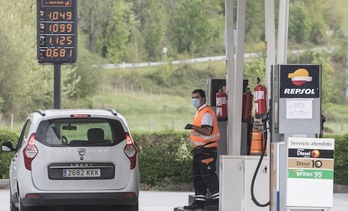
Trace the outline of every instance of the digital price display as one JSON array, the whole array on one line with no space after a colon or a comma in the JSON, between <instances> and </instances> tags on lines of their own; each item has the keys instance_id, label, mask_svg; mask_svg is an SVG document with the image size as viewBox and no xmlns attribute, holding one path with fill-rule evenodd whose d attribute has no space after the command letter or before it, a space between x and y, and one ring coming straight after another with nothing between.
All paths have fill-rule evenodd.
<instances>
[{"instance_id":1,"label":"digital price display","mask_svg":"<svg viewBox=\"0 0 348 211\"><path fill-rule=\"evenodd\" d=\"M75 63L77 58L77 0L37 0L37 56L39 63Z\"/></svg>"}]
</instances>

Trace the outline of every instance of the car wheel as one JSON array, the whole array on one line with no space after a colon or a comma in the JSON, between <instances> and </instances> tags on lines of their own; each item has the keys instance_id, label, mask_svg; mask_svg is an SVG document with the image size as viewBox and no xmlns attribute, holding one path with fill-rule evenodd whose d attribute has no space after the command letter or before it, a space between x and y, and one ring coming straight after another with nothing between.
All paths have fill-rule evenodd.
<instances>
[{"instance_id":1,"label":"car wheel","mask_svg":"<svg viewBox=\"0 0 348 211\"><path fill-rule=\"evenodd\" d=\"M124 206L124 209L122 210L127 211L138 211L138 205L133 205L135 206L128 205L130 206Z\"/></svg>"},{"instance_id":2,"label":"car wheel","mask_svg":"<svg viewBox=\"0 0 348 211\"><path fill-rule=\"evenodd\" d=\"M15 205L15 204L11 198L10 201L10 211L18 211L18 209Z\"/></svg>"},{"instance_id":3,"label":"car wheel","mask_svg":"<svg viewBox=\"0 0 348 211\"><path fill-rule=\"evenodd\" d=\"M116 206L112 206L111 209L113 211L138 211L139 209L138 205L118 205Z\"/></svg>"}]
</instances>

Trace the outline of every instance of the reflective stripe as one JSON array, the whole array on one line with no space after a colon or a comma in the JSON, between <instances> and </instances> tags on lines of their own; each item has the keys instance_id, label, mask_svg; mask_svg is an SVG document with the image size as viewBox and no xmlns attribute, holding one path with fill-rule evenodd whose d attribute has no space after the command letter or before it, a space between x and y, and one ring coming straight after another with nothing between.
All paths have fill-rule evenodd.
<instances>
[{"instance_id":1,"label":"reflective stripe","mask_svg":"<svg viewBox=\"0 0 348 211\"><path fill-rule=\"evenodd\" d=\"M195 200L198 201L206 201L206 199L205 195L195 195Z\"/></svg>"},{"instance_id":2,"label":"reflective stripe","mask_svg":"<svg viewBox=\"0 0 348 211\"><path fill-rule=\"evenodd\" d=\"M191 133L191 135L196 136L200 138L202 138L206 140L213 140L220 137L220 133L219 132L216 134L209 136L205 136L199 133L192 130Z\"/></svg>"},{"instance_id":3,"label":"reflective stripe","mask_svg":"<svg viewBox=\"0 0 348 211\"><path fill-rule=\"evenodd\" d=\"M213 144L211 145L216 144L216 141L214 141L210 143L195 142L191 140L190 139L191 144L197 147L200 146L204 146L202 145L208 146L205 148L209 148L210 144Z\"/></svg>"},{"instance_id":4,"label":"reflective stripe","mask_svg":"<svg viewBox=\"0 0 348 211\"><path fill-rule=\"evenodd\" d=\"M216 146L217 146L217 145L216 141L204 142L198 141L194 141L191 139L190 141L193 146L199 146L208 145L208 148L211 143L214 146L212 147ZM207 136L201 135L199 133L192 131L191 134L196 133L194 134L199 134L201 138L206 139L202 137L210 137L210 140L215 140L215 139L220 137L220 133L219 132L216 134L211 136Z\"/></svg>"},{"instance_id":5,"label":"reflective stripe","mask_svg":"<svg viewBox=\"0 0 348 211\"><path fill-rule=\"evenodd\" d=\"M212 198L214 199L218 199L219 197L219 193L214 193L216 194L212 194Z\"/></svg>"}]
</instances>

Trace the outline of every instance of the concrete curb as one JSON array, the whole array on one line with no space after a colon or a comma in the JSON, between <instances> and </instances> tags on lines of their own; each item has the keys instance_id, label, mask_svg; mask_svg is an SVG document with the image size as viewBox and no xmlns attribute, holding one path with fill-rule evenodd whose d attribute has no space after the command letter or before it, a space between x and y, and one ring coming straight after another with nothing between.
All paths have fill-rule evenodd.
<instances>
[{"instance_id":1,"label":"concrete curb","mask_svg":"<svg viewBox=\"0 0 348 211\"><path fill-rule=\"evenodd\" d=\"M334 193L348 193L348 185L344 185L334 184Z\"/></svg>"},{"instance_id":2,"label":"concrete curb","mask_svg":"<svg viewBox=\"0 0 348 211\"><path fill-rule=\"evenodd\" d=\"M9 179L0 179L0 189L9 189Z\"/></svg>"},{"instance_id":3,"label":"concrete curb","mask_svg":"<svg viewBox=\"0 0 348 211\"><path fill-rule=\"evenodd\" d=\"M348 185L344 185L334 184L334 193L348 193ZM0 189L9 189L9 179L0 179Z\"/></svg>"}]
</instances>

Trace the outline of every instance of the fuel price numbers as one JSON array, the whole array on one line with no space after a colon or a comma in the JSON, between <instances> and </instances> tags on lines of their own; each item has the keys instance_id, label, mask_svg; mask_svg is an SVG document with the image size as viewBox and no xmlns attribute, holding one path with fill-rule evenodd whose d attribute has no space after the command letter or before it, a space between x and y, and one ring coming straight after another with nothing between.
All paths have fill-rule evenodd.
<instances>
[{"instance_id":1,"label":"fuel price numbers","mask_svg":"<svg viewBox=\"0 0 348 211\"><path fill-rule=\"evenodd\" d=\"M39 63L72 63L76 62L77 54L77 0L37 0L38 8L37 12L38 44L38 50L37 55Z\"/></svg>"}]
</instances>

